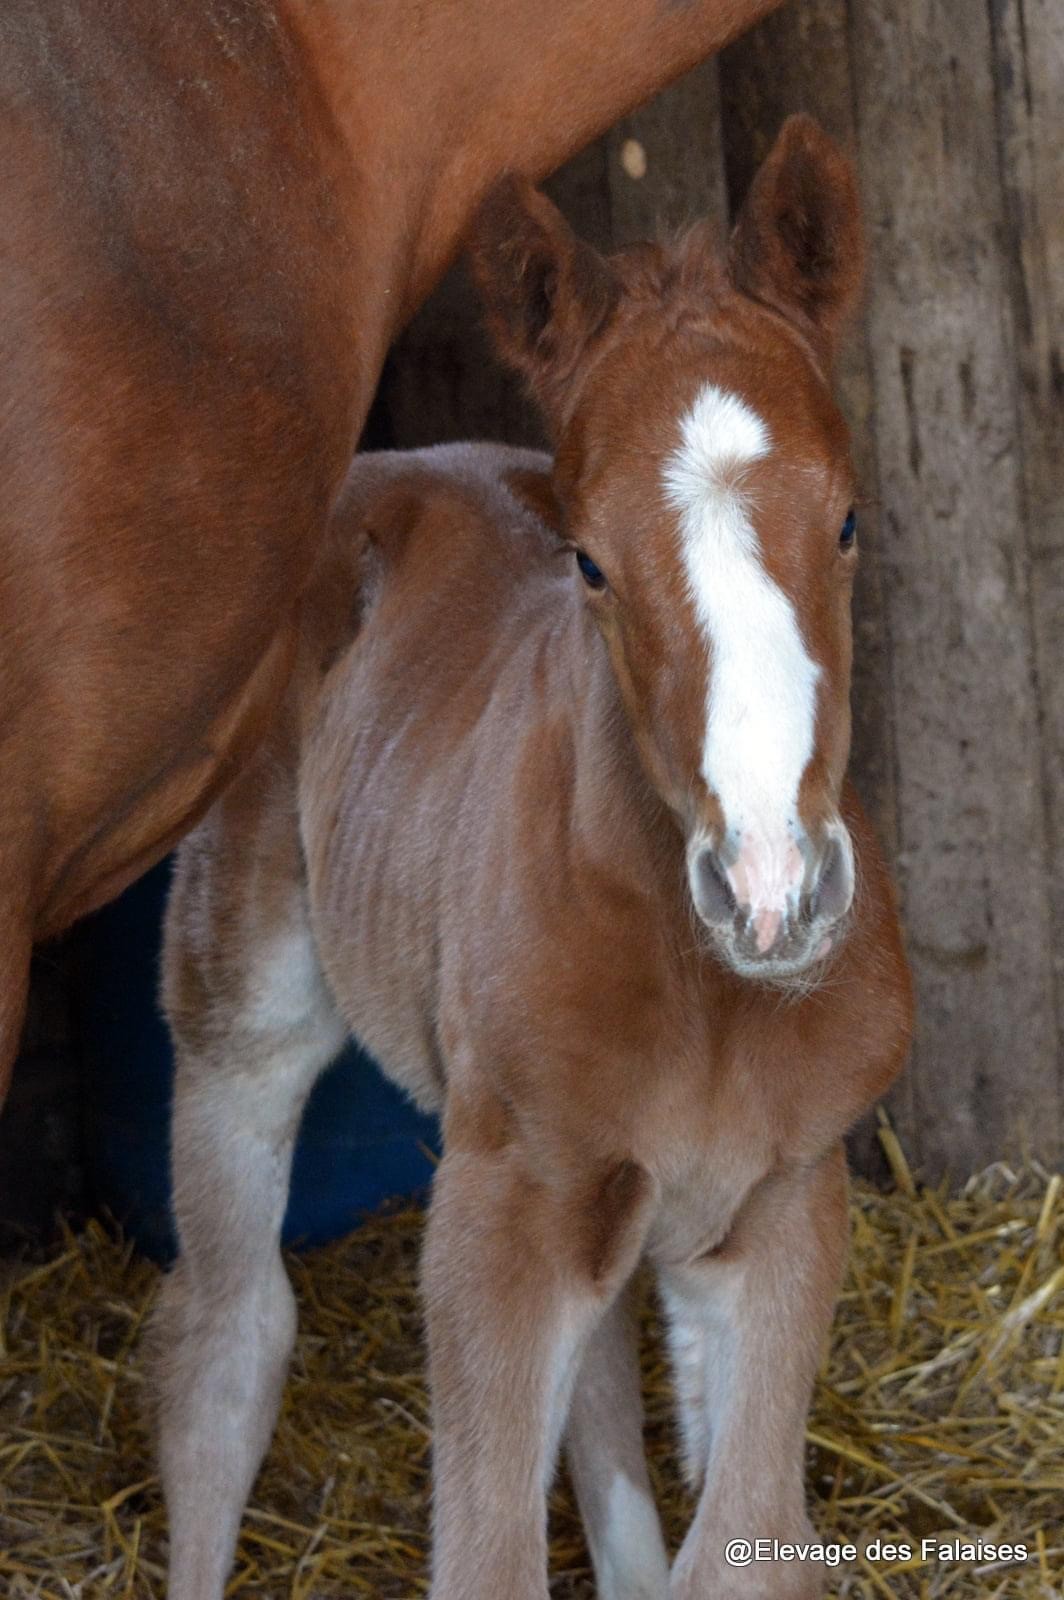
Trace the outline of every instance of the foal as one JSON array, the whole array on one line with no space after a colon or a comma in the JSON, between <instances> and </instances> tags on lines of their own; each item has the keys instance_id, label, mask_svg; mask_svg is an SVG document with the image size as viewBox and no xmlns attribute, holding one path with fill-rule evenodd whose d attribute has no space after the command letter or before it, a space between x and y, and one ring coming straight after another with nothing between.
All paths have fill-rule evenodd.
<instances>
[{"instance_id":1,"label":"foal","mask_svg":"<svg viewBox=\"0 0 1064 1600\"><path fill-rule=\"evenodd\" d=\"M835 334L859 286L859 221L850 166L811 122L792 120L756 180L723 264L696 234L671 250L643 247L607 261L576 240L546 199L515 180L494 192L474 234L474 262L500 348L530 379L559 445L556 458L472 445L357 461L303 620L301 666L269 745L182 848L168 919L164 995L178 1050L173 1171L182 1256L161 1297L161 1461L172 1526L171 1600L212 1600L221 1594L246 1496L271 1432L294 1332L294 1303L277 1250L293 1141L306 1092L352 1028L420 1104L443 1109L446 1153L436 1175L424 1262L435 1436L434 1600L546 1600L545 1494L564 1437L603 1600L809 1600L823 1585L817 1562L726 1564L729 1538L808 1540L802 1478L805 1414L845 1255L846 1195L842 1134L900 1070L911 1028L909 987L891 890L865 817L846 783L854 524L847 438L826 379ZM644 1466L637 1362L626 1287L642 1257L654 1266L669 1327L687 1472L701 1499L671 1577Z\"/></svg>"}]
</instances>

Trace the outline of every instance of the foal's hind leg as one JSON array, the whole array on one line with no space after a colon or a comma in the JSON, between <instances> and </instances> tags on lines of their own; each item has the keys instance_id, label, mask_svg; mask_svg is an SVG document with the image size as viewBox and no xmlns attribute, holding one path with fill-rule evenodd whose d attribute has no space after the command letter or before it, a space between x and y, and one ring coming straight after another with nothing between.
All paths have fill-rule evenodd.
<instances>
[{"instance_id":1,"label":"foal's hind leg","mask_svg":"<svg viewBox=\"0 0 1064 1600\"><path fill-rule=\"evenodd\" d=\"M571 1404L567 1428L567 1456L596 1574L599 1600L667 1600L669 1580L668 1560L648 1475L643 1438L643 1409L638 1358L637 1331L631 1293L625 1290L609 1308L592 1335L584 1353Z\"/></svg>"},{"instance_id":2,"label":"foal's hind leg","mask_svg":"<svg viewBox=\"0 0 1064 1600\"><path fill-rule=\"evenodd\" d=\"M166 959L178 1061L173 1128L174 1199L181 1255L163 1287L157 1317L160 1468L169 1512L171 1550L169 1600L215 1600L222 1595L246 1499L272 1433L295 1331L295 1302L278 1252L293 1146L302 1105L315 1078L345 1039L320 976L305 913L301 884L290 883L278 907L277 880L272 881L270 916L247 895L203 894L195 873L217 871L217 862L186 860L171 913ZM254 922L254 944L242 951L230 946L249 935ZM174 1003L175 991L184 988L184 1006Z\"/></svg>"}]
</instances>

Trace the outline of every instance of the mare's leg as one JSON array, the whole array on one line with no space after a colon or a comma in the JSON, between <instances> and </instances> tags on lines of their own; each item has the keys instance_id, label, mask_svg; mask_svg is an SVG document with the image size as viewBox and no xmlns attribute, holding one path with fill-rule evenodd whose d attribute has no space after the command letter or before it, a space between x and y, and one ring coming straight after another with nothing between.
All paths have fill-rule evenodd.
<instances>
[{"instance_id":1,"label":"mare's leg","mask_svg":"<svg viewBox=\"0 0 1064 1600\"><path fill-rule=\"evenodd\" d=\"M576 1167L579 1176L543 1181L544 1162L526 1162L519 1146L504 1139L479 1149L457 1145L448 1113L448 1151L436 1174L424 1266L435 1435L434 1600L547 1600L546 1498L576 1372L592 1331L635 1267L646 1234L652 1183L634 1163Z\"/></svg>"},{"instance_id":2,"label":"mare's leg","mask_svg":"<svg viewBox=\"0 0 1064 1600\"><path fill-rule=\"evenodd\" d=\"M13 910L8 913L0 908L0 1031L0 1111L6 1097L19 1047L25 1012L29 979L31 944L29 933L22 916Z\"/></svg>"},{"instance_id":3,"label":"mare's leg","mask_svg":"<svg viewBox=\"0 0 1064 1600\"><path fill-rule=\"evenodd\" d=\"M688 1476L703 1487L697 1512L674 1567L669 1595L677 1600L814 1600L823 1593L824 1574L819 1563L756 1561L745 1567L730 1567L724 1555L730 1539L808 1542L813 1536L806 1511L804 1484L804 1435L813 1382L831 1321L846 1248L847 1228L845 1159L840 1146L813 1168L795 1168L771 1176L753 1193L721 1248L699 1262L662 1270L661 1279L674 1359Z\"/></svg>"},{"instance_id":4,"label":"mare's leg","mask_svg":"<svg viewBox=\"0 0 1064 1600\"><path fill-rule=\"evenodd\" d=\"M570 1469L592 1557L600 1600L667 1600L669 1579L668 1561L649 1479L643 1441L643 1414L635 1310L630 1293L624 1290L611 1305L590 1338L579 1371L569 1413L566 1441Z\"/></svg>"},{"instance_id":5,"label":"mare's leg","mask_svg":"<svg viewBox=\"0 0 1064 1600\"><path fill-rule=\"evenodd\" d=\"M296 840L287 880L256 837L250 852L259 869L220 883L222 865L243 874L240 856L196 859L199 835L186 844L168 919L165 990L177 1051L172 1158L180 1259L163 1286L156 1317L159 1458L170 1523L170 1600L220 1600L231 1563L242 1511L273 1429L295 1332L295 1302L278 1251L294 1142L305 1095L346 1037L321 978L306 916Z\"/></svg>"}]
</instances>

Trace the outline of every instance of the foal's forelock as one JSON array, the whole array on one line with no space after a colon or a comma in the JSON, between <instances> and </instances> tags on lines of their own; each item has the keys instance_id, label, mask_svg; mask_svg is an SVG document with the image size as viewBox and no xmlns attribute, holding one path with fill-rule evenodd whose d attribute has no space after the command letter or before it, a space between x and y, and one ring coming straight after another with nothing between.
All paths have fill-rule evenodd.
<instances>
[{"instance_id":1,"label":"foal's forelock","mask_svg":"<svg viewBox=\"0 0 1064 1600\"><path fill-rule=\"evenodd\" d=\"M804 866L799 846L798 799L802 776L813 753L819 668L805 646L793 604L765 568L752 518L752 502L743 484L747 467L771 453L774 444L765 423L745 401L708 382L680 421L680 443L664 465L666 498L678 513L682 561L695 614L708 646L709 667L700 774L722 810L726 837L714 842L721 855L749 880L743 886L753 904L779 904L799 894Z\"/></svg>"}]
</instances>

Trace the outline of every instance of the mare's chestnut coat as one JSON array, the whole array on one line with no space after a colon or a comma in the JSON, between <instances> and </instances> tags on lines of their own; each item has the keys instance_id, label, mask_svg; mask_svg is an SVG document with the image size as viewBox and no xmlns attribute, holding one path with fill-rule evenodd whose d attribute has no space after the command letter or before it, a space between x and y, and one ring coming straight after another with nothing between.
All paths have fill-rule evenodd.
<instances>
[{"instance_id":1,"label":"mare's chestnut coat","mask_svg":"<svg viewBox=\"0 0 1064 1600\"><path fill-rule=\"evenodd\" d=\"M506 168L542 175L633 106L770 9L775 0L542 0L464 0L459 6L361 0L3 0L0 16L0 852L0 1100L19 1038L31 945L117 893L181 837L247 757L269 722L293 662L297 603L361 429L388 344L447 264L480 197Z\"/></svg>"}]
</instances>

